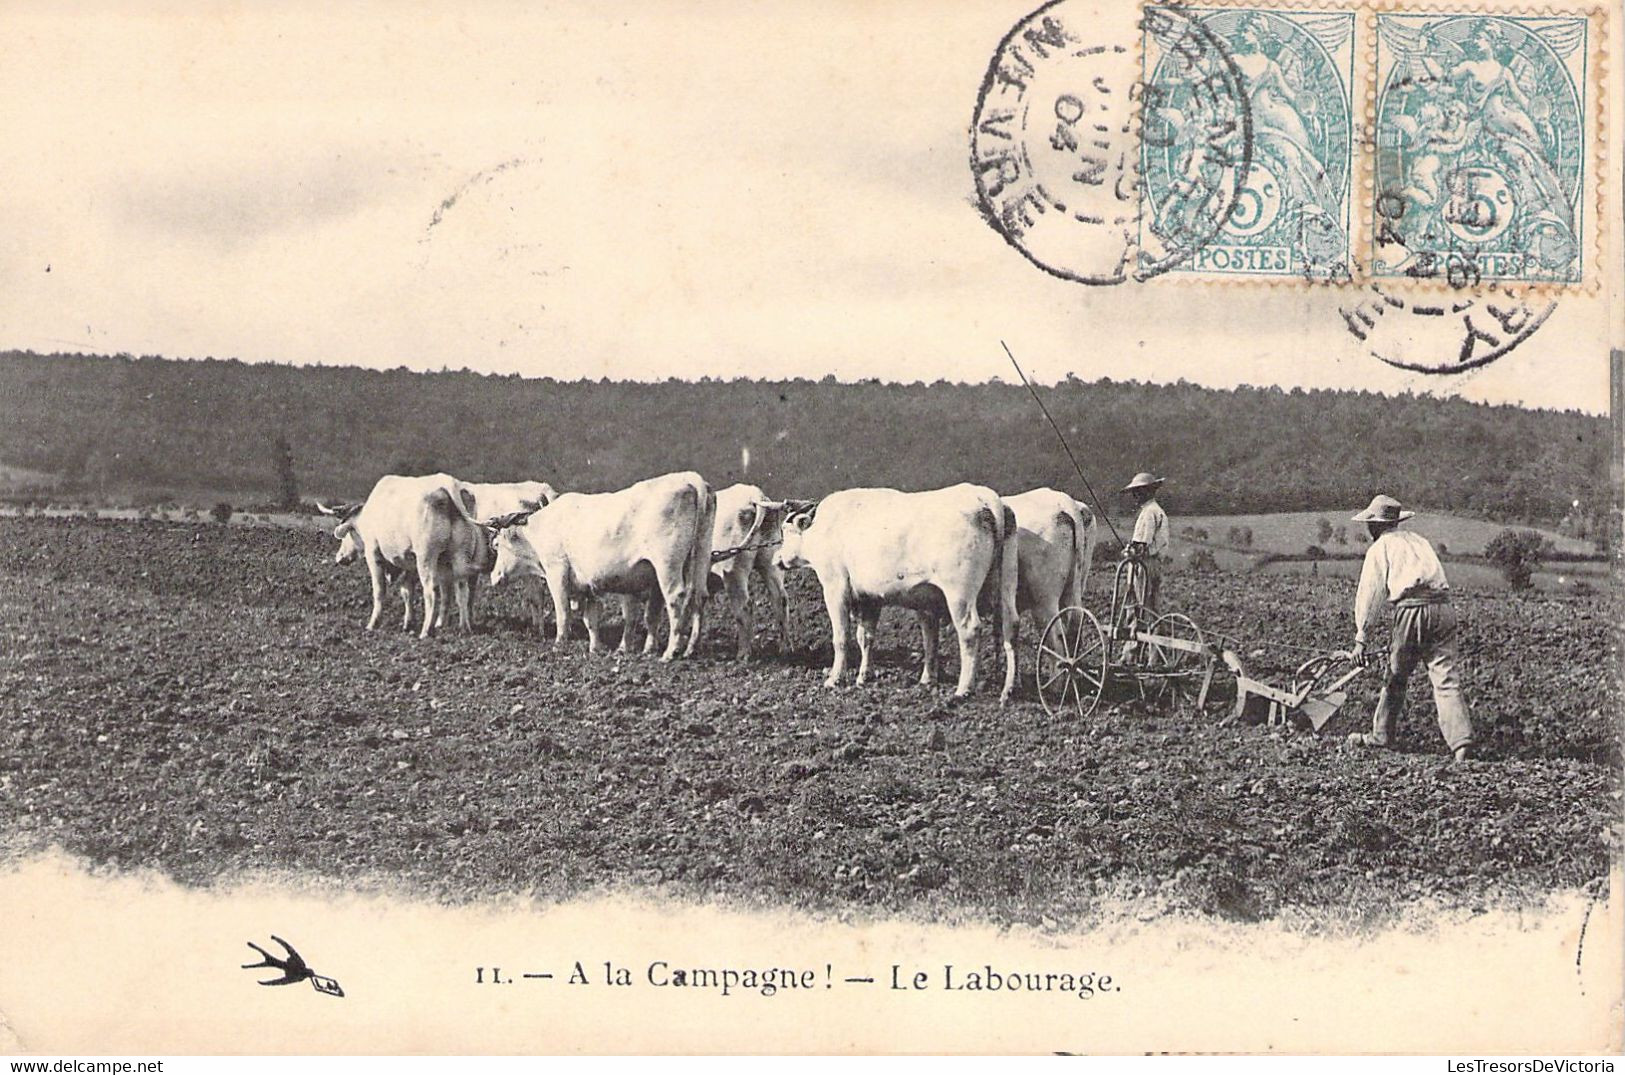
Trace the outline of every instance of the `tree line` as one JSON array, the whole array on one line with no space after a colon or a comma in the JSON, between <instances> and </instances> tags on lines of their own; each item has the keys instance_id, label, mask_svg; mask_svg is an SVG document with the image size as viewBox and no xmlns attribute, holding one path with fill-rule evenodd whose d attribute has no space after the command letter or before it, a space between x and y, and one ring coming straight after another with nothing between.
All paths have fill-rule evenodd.
<instances>
[{"instance_id":1,"label":"tree line","mask_svg":"<svg viewBox=\"0 0 1625 1075\"><path fill-rule=\"evenodd\" d=\"M234 359L172 360L157 356L92 356L0 351L0 397L8 400L8 421L0 424L0 461L52 473L84 488L135 484L214 489L270 500L304 494L360 497L381 474L447 471L469 480L544 479L564 489L608 490L660 472L695 468L719 485L749 479L776 495L816 497L838 488L863 485L926 488L970 480L1006 491L1049 485L1088 500L1065 454L1024 388L1006 384L839 382L824 380L571 381L486 374L245 363ZM1580 510L1607 517L1609 419L1572 411L1530 410L1413 395L1245 387L1221 391L1194 385L1072 380L1039 390L1095 488L1118 511L1112 493L1139 469L1169 476L1165 497L1187 515L1342 509L1382 490L1430 509L1552 525Z\"/></svg>"}]
</instances>

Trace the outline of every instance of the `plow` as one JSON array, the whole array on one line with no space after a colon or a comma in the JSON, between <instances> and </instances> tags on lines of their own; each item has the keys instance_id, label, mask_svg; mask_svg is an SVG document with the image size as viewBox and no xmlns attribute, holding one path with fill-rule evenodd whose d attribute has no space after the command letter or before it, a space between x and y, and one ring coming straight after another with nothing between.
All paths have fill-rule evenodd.
<instances>
[{"instance_id":1,"label":"plow","mask_svg":"<svg viewBox=\"0 0 1625 1075\"><path fill-rule=\"evenodd\" d=\"M1204 712L1219 695L1215 689L1222 675L1234 681L1232 720L1321 730L1347 703L1346 687L1369 666L1343 650L1316 654L1298 666L1285 688L1252 676L1237 651L1218 644L1229 636L1205 633L1189 616L1176 612L1158 613L1145 604L1147 568L1140 556L1124 555L1115 569L1108 619L1104 624L1084 606L1063 607L1051 619L1038 642L1036 682L1040 701L1050 716L1087 718L1109 692L1138 699L1141 703L1191 706Z\"/></svg>"},{"instance_id":2,"label":"plow","mask_svg":"<svg viewBox=\"0 0 1625 1075\"><path fill-rule=\"evenodd\" d=\"M1317 732L1338 713L1347 701L1346 686L1369 666L1366 662L1354 662L1351 654L1344 650L1312 657L1297 668L1287 689L1283 689L1250 677L1238 663L1234 670L1237 693L1233 717L1238 720L1263 721L1272 725L1307 724Z\"/></svg>"},{"instance_id":3,"label":"plow","mask_svg":"<svg viewBox=\"0 0 1625 1075\"><path fill-rule=\"evenodd\" d=\"M1160 613L1146 603L1148 569L1144 558L1126 544L1115 573L1106 624L1081 605L1060 608L1046 626L1038 643L1036 681L1040 702L1051 717L1088 717L1108 692L1127 693L1145 703L1193 704L1198 711L1206 710L1216 696L1214 688L1221 670L1234 680L1234 706L1230 719L1321 730L1347 702L1346 687L1369 666L1346 651L1316 652L1299 666L1285 688L1251 676L1237 650L1217 645L1231 636L1204 632L1190 617L1178 612ZM1066 439L1011 350L1000 342L1026 389L1050 425L1083 485L1117 540L1122 541Z\"/></svg>"}]
</instances>

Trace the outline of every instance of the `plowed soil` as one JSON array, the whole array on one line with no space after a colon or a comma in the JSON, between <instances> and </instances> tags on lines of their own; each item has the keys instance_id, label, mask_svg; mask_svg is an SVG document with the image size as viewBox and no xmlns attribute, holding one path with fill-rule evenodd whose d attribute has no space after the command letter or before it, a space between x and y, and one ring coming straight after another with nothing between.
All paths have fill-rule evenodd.
<instances>
[{"instance_id":1,"label":"plowed soil","mask_svg":"<svg viewBox=\"0 0 1625 1075\"><path fill-rule=\"evenodd\" d=\"M874 683L822 690L829 630L812 576L794 575L789 650L764 636L753 663L734 662L731 624L715 613L698 657L666 666L646 657L589 657L583 637L558 652L537 635L515 593L482 594L479 628L422 640L399 631L399 601L391 594L383 629L363 631L371 596L363 569L334 567L326 534L265 527L89 520L0 519L0 831L11 854L57 845L100 865L155 868L193 884L230 879L249 871L290 871L355 885L403 885L452 901L514 892L553 898L630 885L678 897L783 903L839 914L902 913L1015 921L1077 922L1108 909L1369 923L1419 901L1471 909L1601 883L1619 843L1620 794L1613 595L1463 595L1462 673L1486 760L1448 766L1424 675L1416 677L1396 751L1350 753L1341 739L1366 721L1377 677L1358 680L1350 705L1321 736L1236 723L1225 716L1113 697L1086 720L1048 718L1030 687L1033 627L1025 626L1022 695L1001 710L991 669L970 701L950 705L949 687L918 687L919 638L911 617L890 611L883 621ZM1286 674L1313 648L1349 644L1351 580L1180 575L1166 582L1163 604L1234 638L1265 677ZM1106 582L1097 571L1089 603L1103 613ZM945 631L946 683L952 684L955 651Z\"/></svg>"}]
</instances>

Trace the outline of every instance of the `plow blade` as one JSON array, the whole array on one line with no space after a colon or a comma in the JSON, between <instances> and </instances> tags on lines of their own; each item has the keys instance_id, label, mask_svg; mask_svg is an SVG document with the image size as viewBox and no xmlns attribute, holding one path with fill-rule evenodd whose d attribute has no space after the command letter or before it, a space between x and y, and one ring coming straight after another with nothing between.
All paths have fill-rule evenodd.
<instances>
[{"instance_id":1,"label":"plow blade","mask_svg":"<svg viewBox=\"0 0 1625 1075\"><path fill-rule=\"evenodd\" d=\"M1322 697L1305 699L1297 708L1297 712L1309 721L1313 728L1317 732L1338 713L1347 700L1346 692L1339 690Z\"/></svg>"},{"instance_id":2,"label":"plow blade","mask_svg":"<svg viewBox=\"0 0 1625 1075\"><path fill-rule=\"evenodd\" d=\"M1292 690L1284 690L1250 677L1237 654L1225 650L1221 657L1235 676L1237 684L1237 700L1233 718L1250 724L1265 721L1272 725L1293 724L1300 720L1308 722L1317 733L1338 713L1348 700L1344 687L1363 672L1367 665L1363 663L1351 668L1317 695L1312 693L1326 666L1326 659L1316 659L1314 671L1294 685Z\"/></svg>"}]
</instances>

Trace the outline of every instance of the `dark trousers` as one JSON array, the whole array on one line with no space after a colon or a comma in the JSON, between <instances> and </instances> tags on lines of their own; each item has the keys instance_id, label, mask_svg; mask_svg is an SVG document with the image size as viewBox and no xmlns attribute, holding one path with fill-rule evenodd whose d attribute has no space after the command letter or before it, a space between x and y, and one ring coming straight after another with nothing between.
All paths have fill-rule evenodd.
<instances>
[{"instance_id":1,"label":"dark trousers","mask_svg":"<svg viewBox=\"0 0 1625 1075\"><path fill-rule=\"evenodd\" d=\"M1457 619L1449 601L1402 599L1395 607L1387 676L1373 715L1372 739L1383 744L1392 738L1404 705L1407 682L1418 663L1424 663L1432 684L1440 731L1451 751L1474 741L1468 708L1455 673Z\"/></svg>"}]
</instances>

